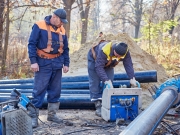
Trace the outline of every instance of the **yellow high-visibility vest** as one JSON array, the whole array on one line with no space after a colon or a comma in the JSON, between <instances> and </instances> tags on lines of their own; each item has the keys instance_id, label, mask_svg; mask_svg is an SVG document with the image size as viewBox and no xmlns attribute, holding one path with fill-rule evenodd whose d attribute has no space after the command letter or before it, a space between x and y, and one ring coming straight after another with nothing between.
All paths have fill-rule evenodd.
<instances>
[{"instance_id":1,"label":"yellow high-visibility vest","mask_svg":"<svg viewBox=\"0 0 180 135\"><path fill-rule=\"evenodd\" d=\"M118 58L114 56L110 57L110 55L112 47L112 42L110 42L106 44L102 49L102 51L106 54L108 62L110 60L114 60L117 59L115 60L120 61L121 58Z\"/></svg>"}]
</instances>

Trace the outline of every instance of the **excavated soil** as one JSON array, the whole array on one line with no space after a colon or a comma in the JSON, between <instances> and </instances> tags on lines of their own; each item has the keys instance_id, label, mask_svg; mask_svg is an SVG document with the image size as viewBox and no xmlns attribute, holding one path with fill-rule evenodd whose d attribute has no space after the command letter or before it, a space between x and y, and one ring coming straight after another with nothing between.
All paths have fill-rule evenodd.
<instances>
[{"instance_id":1,"label":"excavated soil","mask_svg":"<svg viewBox=\"0 0 180 135\"><path fill-rule=\"evenodd\" d=\"M167 78L166 72L162 66L163 65L159 65L154 57L140 48L136 43L136 42L131 39L127 34L123 33L123 34L114 35L110 34L106 36L106 38L108 41L117 42L121 41L126 43L128 44L132 59L133 63L134 70L137 71L156 70L157 70L158 82L160 83L164 82ZM70 66L70 70L68 74L66 75L72 75L87 74L87 53L94 43L94 41L85 44L81 46L79 50L72 53L70 58L71 60ZM118 66L115 67L115 72L125 72L124 68L122 63L119 63Z\"/></svg>"}]
</instances>

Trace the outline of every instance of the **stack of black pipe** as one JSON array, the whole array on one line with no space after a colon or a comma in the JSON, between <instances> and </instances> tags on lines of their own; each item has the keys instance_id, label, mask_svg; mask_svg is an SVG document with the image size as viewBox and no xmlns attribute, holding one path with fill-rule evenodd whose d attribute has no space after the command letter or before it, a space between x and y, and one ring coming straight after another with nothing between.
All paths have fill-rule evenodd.
<instances>
[{"instance_id":1,"label":"stack of black pipe","mask_svg":"<svg viewBox=\"0 0 180 135\"><path fill-rule=\"evenodd\" d=\"M80 76L73 76L63 77L62 80L62 91L60 101L61 103L60 108L73 109L94 109L94 104L90 100L88 76L87 75L84 75ZM4 80L0 80L0 102L3 102L9 100L11 91L15 88L15 89L29 97L32 97L33 82L33 78L28 78L30 79L22 79ZM149 70L151 71L143 71L135 72L135 74L136 80L140 82L140 83L144 83L157 82L157 71L153 70ZM130 87L130 82L128 77L126 73L116 73L114 77L114 81L113 84L114 88L118 88L122 85L126 85L129 89ZM45 99L42 107L45 108L47 107L47 101L45 97Z\"/></svg>"}]
</instances>

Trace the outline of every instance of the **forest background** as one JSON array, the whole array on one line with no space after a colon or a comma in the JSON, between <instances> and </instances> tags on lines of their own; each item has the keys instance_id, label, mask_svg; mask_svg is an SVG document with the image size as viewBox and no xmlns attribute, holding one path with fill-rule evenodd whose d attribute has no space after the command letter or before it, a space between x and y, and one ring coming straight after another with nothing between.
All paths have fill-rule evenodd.
<instances>
[{"instance_id":1,"label":"forest background","mask_svg":"<svg viewBox=\"0 0 180 135\"><path fill-rule=\"evenodd\" d=\"M174 74L180 73L180 24L179 26L180 18L180 5L179 7L180 0L0 0L0 58L1 68L0 66L1 73L0 78L5 79L26 78L33 77L33 73L31 72L27 49L28 39L33 25L36 21L41 20L47 15L52 14L53 11L58 8L64 8L67 13L68 24L64 25L66 29L66 33L69 38L69 45L71 54L87 44L87 42L91 42L97 37L99 32L101 31L106 34L128 33L128 35L132 37L141 48L156 58L158 64L162 64L165 69L167 74L171 76Z\"/></svg>"}]
</instances>

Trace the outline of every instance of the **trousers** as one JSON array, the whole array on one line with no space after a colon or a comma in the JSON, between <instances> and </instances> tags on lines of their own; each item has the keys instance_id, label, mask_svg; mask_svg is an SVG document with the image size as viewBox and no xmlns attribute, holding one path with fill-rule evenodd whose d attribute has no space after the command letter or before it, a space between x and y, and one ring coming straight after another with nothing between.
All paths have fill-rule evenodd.
<instances>
[{"instance_id":1,"label":"trousers","mask_svg":"<svg viewBox=\"0 0 180 135\"><path fill-rule=\"evenodd\" d=\"M59 102L59 100L61 92L61 87L62 71L62 67L61 69L53 68L53 66L52 64L48 64L48 65L41 67L39 67L39 71L34 73L34 86L32 94L33 97L32 102L36 108L40 108L42 106L46 93L47 95L47 102L50 103L54 103Z\"/></svg>"},{"instance_id":2,"label":"trousers","mask_svg":"<svg viewBox=\"0 0 180 135\"><path fill-rule=\"evenodd\" d=\"M96 71L95 70L95 61L89 60L88 61L88 71L89 79L89 83L90 97L92 102L92 99L98 99L102 98L102 96L104 84L99 77ZM112 67L107 67L109 68L104 68L105 71L108 77L112 82L114 78L114 68Z\"/></svg>"}]
</instances>

